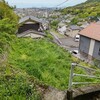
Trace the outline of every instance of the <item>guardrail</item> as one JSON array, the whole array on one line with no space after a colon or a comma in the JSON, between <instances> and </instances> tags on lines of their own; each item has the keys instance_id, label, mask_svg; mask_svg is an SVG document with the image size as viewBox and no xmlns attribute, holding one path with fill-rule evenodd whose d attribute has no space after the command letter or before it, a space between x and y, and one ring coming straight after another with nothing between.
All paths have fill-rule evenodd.
<instances>
[{"instance_id":1,"label":"guardrail","mask_svg":"<svg viewBox=\"0 0 100 100\"><path fill-rule=\"evenodd\" d=\"M73 82L74 77L77 76L86 77L91 78L95 78L100 79L100 77L99 77L92 75L79 74L75 73L74 72L75 67L78 67L83 69L86 70L94 72L97 72L97 70L90 68L85 67L75 63L72 63L71 66L70 74L69 81L68 92L67 96L68 94L67 98L68 96L68 100L74 100L72 99L73 95L72 87L73 85L86 84L97 84L97 82Z\"/></svg>"}]
</instances>

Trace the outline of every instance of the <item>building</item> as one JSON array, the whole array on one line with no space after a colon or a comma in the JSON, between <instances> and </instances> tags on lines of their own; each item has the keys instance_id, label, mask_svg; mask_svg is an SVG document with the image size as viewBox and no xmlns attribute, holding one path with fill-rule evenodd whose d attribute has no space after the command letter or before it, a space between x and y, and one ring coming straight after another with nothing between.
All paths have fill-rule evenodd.
<instances>
[{"instance_id":1,"label":"building","mask_svg":"<svg viewBox=\"0 0 100 100\"><path fill-rule=\"evenodd\" d=\"M38 38L43 38L45 35L44 31L43 33L44 28L42 24L43 22L37 18L32 16L27 16L25 17L20 19L19 22L19 27L17 32L17 36L20 37L25 37Z\"/></svg>"},{"instance_id":2,"label":"building","mask_svg":"<svg viewBox=\"0 0 100 100\"><path fill-rule=\"evenodd\" d=\"M80 32L81 29L82 28L76 25L70 25L67 29L66 33L64 34L73 38Z\"/></svg>"},{"instance_id":3,"label":"building","mask_svg":"<svg viewBox=\"0 0 100 100\"><path fill-rule=\"evenodd\" d=\"M100 24L98 23L91 23L89 26L84 29L79 33L80 35L80 42L79 49L80 53L90 61L94 58L95 59L100 60Z\"/></svg>"},{"instance_id":4,"label":"building","mask_svg":"<svg viewBox=\"0 0 100 100\"><path fill-rule=\"evenodd\" d=\"M65 23L61 22L58 24L58 26L57 31L61 34L65 35L64 34L66 33L67 29L67 25Z\"/></svg>"}]
</instances>

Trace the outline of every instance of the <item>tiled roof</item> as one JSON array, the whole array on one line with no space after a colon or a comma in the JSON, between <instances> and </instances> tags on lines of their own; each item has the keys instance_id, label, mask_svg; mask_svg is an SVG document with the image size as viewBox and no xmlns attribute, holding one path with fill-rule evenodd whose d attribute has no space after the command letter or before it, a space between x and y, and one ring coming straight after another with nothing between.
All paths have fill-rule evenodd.
<instances>
[{"instance_id":1,"label":"tiled roof","mask_svg":"<svg viewBox=\"0 0 100 100\"><path fill-rule=\"evenodd\" d=\"M92 39L100 41L100 24L98 23L91 23L89 26L82 30L79 34L85 36L89 38L93 38Z\"/></svg>"},{"instance_id":2,"label":"tiled roof","mask_svg":"<svg viewBox=\"0 0 100 100\"><path fill-rule=\"evenodd\" d=\"M76 25L72 25L71 24L70 29L75 30L80 30L80 27Z\"/></svg>"},{"instance_id":3,"label":"tiled roof","mask_svg":"<svg viewBox=\"0 0 100 100\"><path fill-rule=\"evenodd\" d=\"M39 19L33 16L27 16L25 17L24 17L19 20L19 24L20 24L28 20L29 19L30 19L37 22L42 23L44 22Z\"/></svg>"}]
</instances>

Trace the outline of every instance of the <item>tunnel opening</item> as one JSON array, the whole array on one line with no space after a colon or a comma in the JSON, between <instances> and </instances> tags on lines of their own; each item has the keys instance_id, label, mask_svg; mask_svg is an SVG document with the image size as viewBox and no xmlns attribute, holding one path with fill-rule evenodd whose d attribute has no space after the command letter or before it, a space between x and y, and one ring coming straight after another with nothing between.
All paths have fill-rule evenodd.
<instances>
[{"instance_id":1,"label":"tunnel opening","mask_svg":"<svg viewBox=\"0 0 100 100\"><path fill-rule=\"evenodd\" d=\"M94 92L82 95L75 97L74 100L100 100L100 91L95 91L97 92Z\"/></svg>"}]
</instances>

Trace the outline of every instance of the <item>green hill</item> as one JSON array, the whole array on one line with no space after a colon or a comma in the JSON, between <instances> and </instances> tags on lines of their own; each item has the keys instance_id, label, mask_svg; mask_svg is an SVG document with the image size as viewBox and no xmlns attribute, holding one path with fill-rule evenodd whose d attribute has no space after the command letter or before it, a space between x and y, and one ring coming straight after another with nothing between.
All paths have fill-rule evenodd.
<instances>
[{"instance_id":1,"label":"green hill","mask_svg":"<svg viewBox=\"0 0 100 100\"><path fill-rule=\"evenodd\" d=\"M100 2L100 0L87 0L87 2Z\"/></svg>"},{"instance_id":2,"label":"green hill","mask_svg":"<svg viewBox=\"0 0 100 100\"><path fill-rule=\"evenodd\" d=\"M84 63L79 60L75 58L69 53L65 50L57 45L48 37L51 37L47 35L47 37L43 39L38 40L34 40L30 38L17 38L15 34L14 34L17 28L18 19L16 15L14 14L13 9L3 2L0 2L0 10L1 12L0 17L1 15L0 24L0 100L41 100L41 94L38 88L40 89L40 87L46 88L47 86L51 86L62 90L66 90L68 86L69 75L71 63L74 62L80 63L84 65L89 65ZM77 78L76 76L75 81L92 81L97 82L97 80L95 79L88 79ZM76 68L76 72L85 74L87 73L79 68Z\"/></svg>"},{"instance_id":3,"label":"green hill","mask_svg":"<svg viewBox=\"0 0 100 100\"><path fill-rule=\"evenodd\" d=\"M73 7L69 7L62 10L61 11L63 15L70 14L75 16L72 20L73 23L74 21L76 25L77 22L84 21L86 21L84 20L89 21L89 17L90 19L91 17L95 19L93 20L97 20L97 17L100 17L100 0L89 0L84 3L77 5Z\"/></svg>"},{"instance_id":4,"label":"green hill","mask_svg":"<svg viewBox=\"0 0 100 100\"><path fill-rule=\"evenodd\" d=\"M11 48L11 44L13 43L16 38L14 34L16 30L17 23L17 19L18 19L14 12L13 12L12 8L8 6L9 5L4 2L0 2L0 100L27 100L25 99L30 100L36 100L40 99L40 97L37 92L36 89L35 84L38 84L38 82L35 83L34 80L36 81L37 80L33 77L31 77L24 71L15 67L8 63L8 57L10 53L9 52Z\"/></svg>"}]
</instances>

